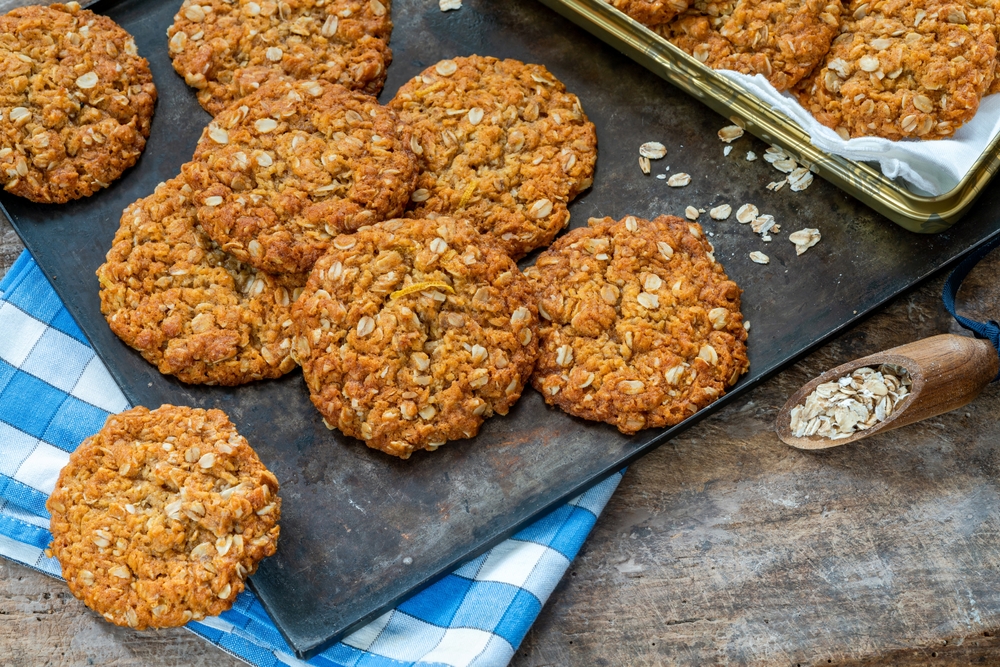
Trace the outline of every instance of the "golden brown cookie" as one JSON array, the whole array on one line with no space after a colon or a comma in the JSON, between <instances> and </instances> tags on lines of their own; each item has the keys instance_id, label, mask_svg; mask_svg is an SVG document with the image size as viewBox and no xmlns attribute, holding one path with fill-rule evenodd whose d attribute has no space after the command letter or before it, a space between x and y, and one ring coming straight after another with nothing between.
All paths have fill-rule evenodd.
<instances>
[{"instance_id":1,"label":"golden brown cookie","mask_svg":"<svg viewBox=\"0 0 1000 667\"><path fill-rule=\"evenodd\" d=\"M529 285L512 260L464 221L441 217L434 220L418 219L391 220L336 239L330 252L316 263L301 298L293 307L296 337L293 351L302 368L313 401L329 426L364 441L368 446L405 459L418 449L433 450L450 440L474 437L483 421L494 414L506 414L519 397L531 373L537 354L537 313Z\"/></svg>"},{"instance_id":2,"label":"golden brown cookie","mask_svg":"<svg viewBox=\"0 0 1000 667\"><path fill-rule=\"evenodd\" d=\"M542 66L488 57L472 56L441 61L404 85L389 104L413 130L414 150L418 153L422 170L408 215L417 218L440 214L469 218L480 232L490 237L515 259L535 248L547 245L569 221L568 202L592 184L596 155L595 125L588 121L578 100Z\"/></svg>"},{"instance_id":3,"label":"golden brown cookie","mask_svg":"<svg viewBox=\"0 0 1000 667\"><path fill-rule=\"evenodd\" d=\"M714 259L712 247L697 224L668 215L649 221L629 216L616 223L612 218L591 219L589 227L572 230L539 256L535 265L524 272L535 285L541 319L539 360L532 380L547 402L581 418L611 423L624 433L677 424L720 397L748 368L739 289Z\"/></svg>"},{"instance_id":4,"label":"golden brown cookie","mask_svg":"<svg viewBox=\"0 0 1000 667\"><path fill-rule=\"evenodd\" d=\"M157 95L147 61L138 55L133 38L112 20L83 9L75 2L62 5L20 7L0 17L0 158L0 174L6 191L36 202L61 203L88 196L109 185L136 162L146 144Z\"/></svg>"},{"instance_id":5,"label":"golden brown cookie","mask_svg":"<svg viewBox=\"0 0 1000 667\"><path fill-rule=\"evenodd\" d=\"M956 129L975 115L981 99L994 81L997 54L995 30L996 2L947 2L939 0L890 0L876 4L853 2L842 34L835 40L822 66L796 90L801 103L823 124L837 131L843 138L877 136L895 140L906 138L937 139L951 136Z\"/></svg>"},{"instance_id":6,"label":"golden brown cookie","mask_svg":"<svg viewBox=\"0 0 1000 667\"><path fill-rule=\"evenodd\" d=\"M689 5L688 0L605 0L610 4L637 21L651 27L667 23L680 13L686 10Z\"/></svg>"},{"instance_id":7,"label":"golden brown cookie","mask_svg":"<svg viewBox=\"0 0 1000 667\"><path fill-rule=\"evenodd\" d=\"M297 79L322 80L374 95L381 91L392 55L387 45L391 33L390 0L234 0L185 0L168 31L169 50L176 71L196 90L199 102L211 115L216 115L235 101L254 91L266 78L275 73Z\"/></svg>"},{"instance_id":8,"label":"golden brown cookie","mask_svg":"<svg viewBox=\"0 0 1000 667\"><path fill-rule=\"evenodd\" d=\"M197 225L191 190L179 177L160 185L153 194L127 207L105 263L98 270L102 311L114 332L160 370L190 384L236 385L260 379L278 377L296 367L290 356L290 304L304 280L304 276L275 277L259 272L222 251Z\"/></svg>"},{"instance_id":9,"label":"golden brown cookie","mask_svg":"<svg viewBox=\"0 0 1000 667\"><path fill-rule=\"evenodd\" d=\"M822 59L839 30L842 5L840 0L730 0L707 2L700 0L668 25L658 28L658 32L699 61L715 69L731 70L750 75L761 74L779 91L789 90L811 71Z\"/></svg>"},{"instance_id":10,"label":"golden brown cookie","mask_svg":"<svg viewBox=\"0 0 1000 667\"><path fill-rule=\"evenodd\" d=\"M410 148L410 131L400 125L395 113L367 95L321 81L296 81L277 78L223 113L207 127L198 144L192 161L182 168L183 175L194 190L199 222L214 240L239 259L270 273L306 273L338 234L400 215L414 187L417 161Z\"/></svg>"},{"instance_id":11,"label":"golden brown cookie","mask_svg":"<svg viewBox=\"0 0 1000 667\"><path fill-rule=\"evenodd\" d=\"M84 441L69 458L46 505L51 515L52 542L48 552L60 560L63 576L73 594L114 624L138 629L174 627L228 610L262 558L275 554L281 505L277 482L223 412L165 405L155 410L139 407L111 417L98 433Z\"/></svg>"}]
</instances>

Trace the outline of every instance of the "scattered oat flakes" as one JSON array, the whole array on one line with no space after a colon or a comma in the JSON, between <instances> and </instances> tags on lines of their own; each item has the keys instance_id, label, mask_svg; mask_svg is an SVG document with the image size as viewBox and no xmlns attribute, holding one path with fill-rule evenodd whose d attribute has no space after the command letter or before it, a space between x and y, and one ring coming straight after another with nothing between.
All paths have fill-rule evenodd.
<instances>
[{"instance_id":1,"label":"scattered oat flakes","mask_svg":"<svg viewBox=\"0 0 1000 667\"><path fill-rule=\"evenodd\" d=\"M462 5L461 0L439 0L439 7L442 12L444 12L461 9Z\"/></svg>"},{"instance_id":2,"label":"scattered oat flakes","mask_svg":"<svg viewBox=\"0 0 1000 667\"><path fill-rule=\"evenodd\" d=\"M745 204L738 209L736 214L738 222L744 224L749 223L755 220L759 213L757 207L751 204Z\"/></svg>"},{"instance_id":3,"label":"scattered oat flakes","mask_svg":"<svg viewBox=\"0 0 1000 667\"><path fill-rule=\"evenodd\" d=\"M781 149L774 146L769 146L765 151L764 160L770 164L780 160L788 159L791 157Z\"/></svg>"},{"instance_id":4,"label":"scattered oat flakes","mask_svg":"<svg viewBox=\"0 0 1000 667\"><path fill-rule=\"evenodd\" d=\"M787 159L777 160L772 163L772 166L783 173L790 173L798 168L798 164L794 159L786 158Z\"/></svg>"},{"instance_id":5,"label":"scattered oat flakes","mask_svg":"<svg viewBox=\"0 0 1000 667\"><path fill-rule=\"evenodd\" d=\"M639 166L643 173L647 175L650 174L651 166L649 158L640 155L639 160Z\"/></svg>"},{"instance_id":6,"label":"scattered oat flakes","mask_svg":"<svg viewBox=\"0 0 1000 667\"><path fill-rule=\"evenodd\" d=\"M660 159L666 156L667 150L665 146L658 142L646 142L640 146L639 152L641 156L653 160Z\"/></svg>"},{"instance_id":7,"label":"scattered oat flakes","mask_svg":"<svg viewBox=\"0 0 1000 667\"><path fill-rule=\"evenodd\" d=\"M807 228L794 232L789 235L789 239L796 247L796 251L797 255L801 255L807 250L817 244L821 239L821 235L818 229L812 228Z\"/></svg>"},{"instance_id":8,"label":"scattered oat flakes","mask_svg":"<svg viewBox=\"0 0 1000 667\"><path fill-rule=\"evenodd\" d=\"M698 219L699 215L699 210L692 206L687 206L685 210L685 217L688 219L693 221Z\"/></svg>"},{"instance_id":9,"label":"scattered oat flakes","mask_svg":"<svg viewBox=\"0 0 1000 667\"><path fill-rule=\"evenodd\" d=\"M745 330L748 332L750 331L751 325L750 321L746 320L743 325Z\"/></svg>"},{"instance_id":10,"label":"scattered oat flakes","mask_svg":"<svg viewBox=\"0 0 1000 667\"><path fill-rule=\"evenodd\" d=\"M732 150L732 146L728 145L724 147L724 156L728 156L731 152Z\"/></svg>"},{"instance_id":11,"label":"scattered oat flakes","mask_svg":"<svg viewBox=\"0 0 1000 667\"><path fill-rule=\"evenodd\" d=\"M657 174L656 177L657 179L662 180L666 180L667 177L666 174Z\"/></svg>"},{"instance_id":12,"label":"scattered oat flakes","mask_svg":"<svg viewBox=\"0 0 1000 667\"><path fill-rule=\"evenodd\" d=\"M836 440L850 437L859 431L866 430L889 418L909 394L912 382L905 368L884 363L876 370L869 367L860 368L837 380L819 385L805 400L803 404L794 407L790 413L792 434L796 437L818 436Z\"/></svg>"},{"instance_id":13,"label":"scattered oat flakes","mask_svg":"<svg viewBox=\"0 0 1000 667\"><path fill-rule=\"evenodd\" d=\"M722 205L712 208L709 212L711 218L718 220L725 220L732 214L732 207L727 204L722 204Z\"/></svg>"},{"instance_id":14,"label":"scattered oat flakes","mask_svg":"<svg viewBox=\"0 0 1000 667\"><path fill-rule=\"evenodd\" d=\"M755 161L757 158L757 154L752 151L748 151L746 155L746 161Z\"/></svg>"},{"instance_id":15,"label":"scattered oat flakes","mask_svg":"<svg viewBox=\"0 0 1000 667\"><path fill-rule=\"evenodd\" d=\"M679 172L670 176L667 183L671 187L683 187L688 185L691 181L691 177L687 173Z\"/></svg>"},{"instance_id":16,"label":"scattered oat flakes","mask_svg":"<svg viewBox=\"0 0 1000 667\"><path fill-rule=\"evenodd\" d=\"M769 183L766 187L767 189L773 191L777 191L784 187L787 182L787 179L784 179L780 181L776 181Z\"/></svg>"},{"instance_id":17,"label":"scattered oat flakes","mask_svg":"<svg viewBox=\"0 0 1000 667\"><path fill-rule=\"evenodd\" d=\"M804 167L799 167L790 173L786 180L787 180L791 187L791 191L802 191L809 187L813 181L813 176L811 172Z\"/></svg>"},{"instance_id":18,"label":"scattered oat flakes","mask_svg":"<svg viewBox=\"0 0 1000 667\"><path fill-rule=\"evenodd\" d=\"M723 128L718 131L718 136L721 141L729 143L743 136L744 130L737 125L731 125Z\"/></svg>"},{"instance_id":19,"label":"scattered oat flakes","mask_svg":"<svg viewBox=\"0 0 1000 667\"><path fill-rule=\"evenodd\" d=\"M749 254L750 259L754 262L760 264L768 264L770 260L768 256L763 253L759 251L754 251Z\"/></svg>"}]
</instances>

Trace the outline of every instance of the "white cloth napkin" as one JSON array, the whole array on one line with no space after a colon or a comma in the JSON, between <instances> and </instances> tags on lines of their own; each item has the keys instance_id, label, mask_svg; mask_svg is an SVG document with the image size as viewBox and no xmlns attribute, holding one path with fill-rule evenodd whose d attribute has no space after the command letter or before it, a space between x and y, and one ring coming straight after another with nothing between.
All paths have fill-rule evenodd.
<instances>
[{"instance_id":1,"label":"white cloth napkin","mask_svg":"<svg viewBox=\"0 0 1000 667\"><path fill-rule=\"evenodd\" d=\"M795 122L808 133L814 146L828 153L860 162L878 163L884 175L891 179L901 179L917 194L936 196L952 190L970 169L986 148L1000 132L1000 95L992 95L984 98L974 118L956 131L952 138L939 140L911 140L895 141L874 137L857 138L845 141L832 130L822 125L790 95L780 93L761 75L750 76L731 71L718 72L737 84Z\"/></svg>"}]
</instances>

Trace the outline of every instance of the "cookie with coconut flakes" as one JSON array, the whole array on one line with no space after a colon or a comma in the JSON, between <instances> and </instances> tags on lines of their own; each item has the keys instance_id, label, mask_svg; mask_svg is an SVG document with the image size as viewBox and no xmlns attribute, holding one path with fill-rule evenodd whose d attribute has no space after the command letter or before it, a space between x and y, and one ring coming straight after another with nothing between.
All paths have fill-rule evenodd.
<instances>
[{"instance_id":1,"label":"cookie with coconut flakes","mask_svg":"<svg viewBox=\"0 0 1000 667\"><path fill-rule=\"evenodd\" d=\"M5 74L0 81L0 178L6 191L39 203L61 203L92 195L121 176L124 171L136 163L148 139L157 94L146 59L138 55L134 39L111 19L80 8L77 2L61 5L20 7L0 17L0 66Z\"/></svg>"},{"instance_id":2,"label":"cookie with coconut flakes","mask_svg":"<svg viewBox=\"0 0 1000 667\"><path fill-rule=\"evenodd\" d=\"M465 221L441 217L434 219L405 219L383 222L336 239L330 252L316 263L303 293L293 308L295 358L302 367L311 397L328 426L363 441L370 447L404 459L419 450L433 450L449 441L474 437L484 420L495 414L504 415L518 399L529 378L537 355L537 314L529 284L511 259Z\"/></svg>"},{"instance_id":3,"label":"cookie with coconut flakes","mask_svg":"<svg viewBox=\"0 0 1000 667\"><path fill-rule=\"evenodd\" d=\"M840 0L735 0L709 1L698 0L671 23L657 28L658 32L699 61L715 69L731 70L750 75L761 74L779 91L789 90L811 72L826 54L834 37L838 34L843 7Z\"/></svg>"},{"instance_id":4,"label":"cookie with coconut flakes","mask_svg":"<svg viewBox=\"0 0 1000 667\"><path fill-rule=\"evenodd\" d=\"M413 131L413 150L418 153L421 171L407 215L416 218L444 215L466 218L516 260L536 247L546 246L569 223L568 203L592 183L597 153L596 127L586 117L578 98L542 66L488 57L471 56L441 61L406 83L389 104Z\"/></svg>"},{"instance_id":5,"label":"cookie with coconut flakes","mask_svg":"<svg viewBox=\"0 0 1000 667\"><path fill-rule=\"evenodd\" d=\"M158 186L155 192L129 206L122 215L120 226L104 264L97 271L100 287L101 308L113 332L162 372L187 383L232 386L283 375L296 367L290 356L290 304L305 280L304 276L272 276L258 271L221 250L198 226L191 188L178 177Z\"/></svg>"},{"instance_id":6,"label":"cookie with coconut flakes","mask_svg":"<svg viewBox=\"0 0 1000 667\"><path fill-rule=\"evenodd\" d=\"M981 99L994 81L997 54L995 28L996 2L950 2L939 0L891 0L876 4L854 2L842 34L835 39L822 65L796 91L801 104L821 123L837 131L842 138L878 136L893 140L908 138L935 139L947 138L975 115Z\"/></svg>"},{"instance_id":7,"label":"cookie with coconut flakes","mask_svg":"<svg viewBox=\"0 0 1000 667\"><path fill-rule=\"evenodd\" d=\"M410 145L410 134L391 109L380 105L374 97L327 82L272 79L238 105L228 109L212 120L199 141L191 162L182 166L182 174L192 188L200 225L225 251L260 270L274 274L307 272L336 236L401 214L414 188L417 166Z\"/></svg>"},{"instance_id":8,"label":"cookie with coconut flakes","mask_svg":"<svg viewBox=\"0 0 1000 667\"><path fill-rule=\"evenodd\" d=\"M199 103L212 115L216 115L236 101L253 92L270 76L275 75L305 80L323 80L374 95L381 91L392 56L388 44L392 28L389 0L283 0L278 2L247 0L185 0L168 31L169 51L175 69L196 92Z\"/></svg>"},{"instance_id":9,"label":"cookie with coconut flakes","mask_svg":"<svg viewBox=\"0 0 1000 667\"><path fill-rule=\"evenodd\" d=\"M63 575L72 593L110 622L136 629L175 627L229 610L262 559L276 552L281 504L277 481L223 412L165 405L155 410L139 407L110 417L98 433L84 441L70 456L45 506L51 514L52 542L47 553L59 560Z\"/></svg>"},{"instance_id":10,"label":"cookie with coconut flakes","mask_svg":"<svg viewBox=\"0 0 1000 667\"><path fill-rule=\"evenodd\" d=\"M541 320L539 359L531 382L548 403L578 417L613 424L624 433L677 424L716 400L748 369L739 287L725 275L699 225L673 216L661 216L651 221L629 216L618 222L610 218L591 219L588 227L573 229L540 255L534 266L525 271L535 290Z\"/></svg>"}]
</instances>

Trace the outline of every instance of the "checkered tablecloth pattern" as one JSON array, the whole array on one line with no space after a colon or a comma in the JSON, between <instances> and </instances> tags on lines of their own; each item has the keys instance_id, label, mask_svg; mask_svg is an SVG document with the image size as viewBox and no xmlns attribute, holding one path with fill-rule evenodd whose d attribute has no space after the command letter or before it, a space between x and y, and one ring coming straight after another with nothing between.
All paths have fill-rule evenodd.
<instances>
[{"instance_id":1,"label":"checkered tablecloth pattern","mask_svg":"<svg viewBox=\"0 0 1000 667\"><path fill-rule=\"evenodd\" d=\"M507 663L584 541L621 478L618 474L555 510L485 554L469 562L308 662L298 661L254 595L248 590L238 597L233 609L217 617L189 623L188 628L232 655L258 666L299 665L366 667L421 665L496 667ZM60 564L43 553L51 538L44 503L70 453L83 439L100 429L108 416L130 406L29 254L25 251L0 283L0 555L58 578Z\"/></svg>"}]
</instances>

